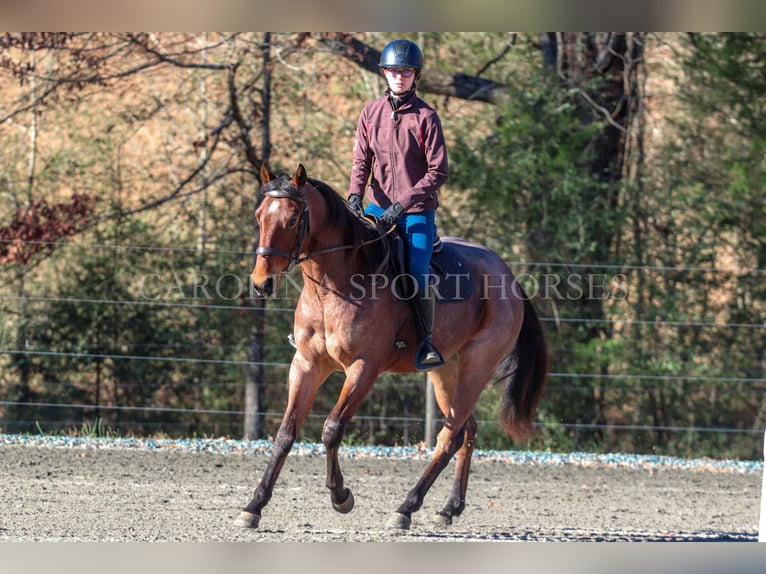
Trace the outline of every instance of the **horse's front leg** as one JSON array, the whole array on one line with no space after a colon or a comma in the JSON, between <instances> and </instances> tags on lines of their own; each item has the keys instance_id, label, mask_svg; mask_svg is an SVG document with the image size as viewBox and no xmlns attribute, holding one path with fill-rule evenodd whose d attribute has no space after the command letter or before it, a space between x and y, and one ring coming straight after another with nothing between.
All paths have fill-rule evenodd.
<instances>
[{"instance_id":1,"label":"horse's front leg","mask_svg":"<svg viewBox=\"0 0 766 574\"><path fill-rule=\"evenodd\" d=\"M311 362L296 354L290 366L288 400L286 409L275 440L269 462L262 478L255 491L252 499L234 522L239 526L250 528L258 528L262 510L271 498L275 484L285 460L291 449L301 428L309 414L318 388L328 375Z\"/></svg>"},{"instance_id":2,"label":"horse's front leg","mask_svg":"<svg viewBox=\"0 0 766 574\"><path fill-rule=\"evenodd\" d=\"M350 490L344 486L344 481L338 458L338 452L346 427L372 387L379 373L363 361L359 360L346 370L346 378L336 405L326 420L323 427L322 440L326 450L327 466L327 476L326 485L330 491L333 508L340 513L347 513L351 511L354 505L354 499Z\"/></svg>"}]
</instances>

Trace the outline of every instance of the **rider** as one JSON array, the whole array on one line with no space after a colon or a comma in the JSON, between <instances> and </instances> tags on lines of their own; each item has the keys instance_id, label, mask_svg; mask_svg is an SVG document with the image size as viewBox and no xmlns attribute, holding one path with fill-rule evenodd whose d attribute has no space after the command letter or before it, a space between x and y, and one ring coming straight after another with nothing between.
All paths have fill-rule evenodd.
<instances>
[{"instance_id":1,"label":"rider","mask_svg":"<svg viewBox=\"0 0 766 574\"><path fill-rule=\"evenodd\" d=\"M438 190L448 179L448 161L445 141L440 119L436 112L415 94L415 90L423 65L423 54L418 45L404 38L388 42L381 53L379 68L388 85L385 95L368 103L361 112L356 129L348 202L357 213L362 213L362 202L366 191L369 202L365 212L374 215L388 230L396 224L405 239L408 270L417 284L417 291L413 299L419 341L416 362L417 369L430 370L443 364L443 358L432 342L435 307L434 287L429 280L429 267L435 234L435 211L438 205Z\"/></svg>"}]
</instances>

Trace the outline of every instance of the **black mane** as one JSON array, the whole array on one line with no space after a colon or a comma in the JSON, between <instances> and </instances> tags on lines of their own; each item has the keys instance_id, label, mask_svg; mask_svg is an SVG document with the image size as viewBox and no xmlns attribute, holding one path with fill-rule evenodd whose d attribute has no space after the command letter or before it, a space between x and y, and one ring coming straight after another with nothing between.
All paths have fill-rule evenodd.
<instances>
[{"instance_id":1,"label":"black mane","mask_svg":"<svg viewBox=\"0 0 766 574\"><path fill-rule=\"evenodd\" d=\"M380 237L380 233L375 227L360 220L349 208L345 200L329 185L319 180L312 178L307 178L308 182L318 190L324 199L327 211L327 224L334 227L341 227L344 232L344 243L351 245L360 245L364 242ZM375 267L385 256L386 240L374 241L371 245L362 248L361 252L366 264L371 267Z\"/></svg>"}]
</instances>

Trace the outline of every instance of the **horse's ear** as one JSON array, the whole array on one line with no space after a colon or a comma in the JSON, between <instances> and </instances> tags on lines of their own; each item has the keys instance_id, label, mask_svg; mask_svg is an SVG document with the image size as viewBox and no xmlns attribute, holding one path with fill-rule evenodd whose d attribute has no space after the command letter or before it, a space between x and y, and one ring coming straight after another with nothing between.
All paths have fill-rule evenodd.
<instances>
[{"instance_id":1,"label":"horse's ear","mask_svg":"<svg viewBox=\"0 0 766 574\"><path fill-rule=\"evenodd\" d=\"M293 177L293 182L298 189L302 189L305 184L307 180L307 175L306 170L303 164L299 163L295 173Z\"/></svg>"},{"instance_id":2,"label":"horse's ear","mask_svg":"<svg viewBox=\"0 0 766 574\"><path fill-rule=\"evenodd\" d=\"M260 169L260 174L261 184L264 185L271 181L275 176L270 170L266 162L263 162Z\"/></svg>"}]
</instances>

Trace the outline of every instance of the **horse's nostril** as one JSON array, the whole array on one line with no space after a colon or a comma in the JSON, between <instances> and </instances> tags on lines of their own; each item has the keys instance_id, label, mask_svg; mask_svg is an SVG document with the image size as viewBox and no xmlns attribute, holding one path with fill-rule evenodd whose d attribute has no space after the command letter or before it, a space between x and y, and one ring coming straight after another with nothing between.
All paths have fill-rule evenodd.
<instances>
[{"instance_id":1,"label":"horse's nostril","mask_svg":"<svg viewBox=\"0 0 766 574\"><path fill-rule=\"evenodd\" d=\"M273 278L271 277L268 278L259 285L251 276L250 284L251 288L251 295L258 297L266 297L270 296L273 292L275 283Z\"/></svg>"}]
</instances>

